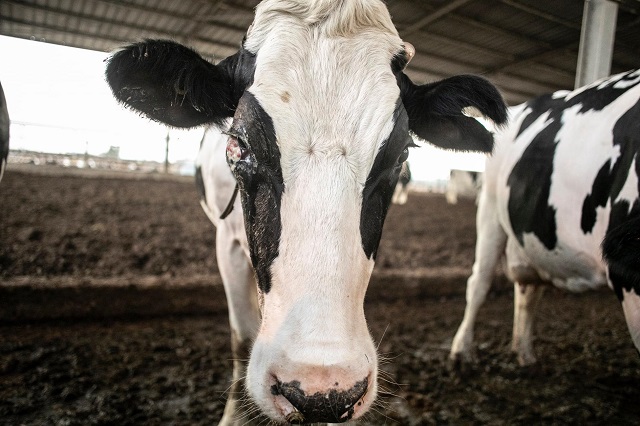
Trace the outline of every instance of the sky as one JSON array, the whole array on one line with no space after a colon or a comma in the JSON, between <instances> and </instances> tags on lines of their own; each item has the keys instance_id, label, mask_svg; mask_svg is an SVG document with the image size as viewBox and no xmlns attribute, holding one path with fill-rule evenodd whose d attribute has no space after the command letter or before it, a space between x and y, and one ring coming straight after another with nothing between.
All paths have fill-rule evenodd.
<instances>
[{"instance_id":1,"label":"sky","mask_svg":"<svg viewBox=\"0 0 640 426\"><path fill-rule=\"evenodd\" d=\"M88 153L98 155L107 152L111 146L119 146L122 159L164 161L165 140L168 132L170 139L169 161L195 161L203 129L187 130L172 129L144 118L118 104L112 95L104 77L105 60L107 53L67 47L36 41L0 36L0 50L2 57L0 68L0 77L7 101L11 122L11 149L21 149L53 153ZM409 159L413 178L417 180L447 179L451 168L479 171L484 170L484 156L479 154L454 154L428 146L412 149Z\"/></svg>"}]
</instances>

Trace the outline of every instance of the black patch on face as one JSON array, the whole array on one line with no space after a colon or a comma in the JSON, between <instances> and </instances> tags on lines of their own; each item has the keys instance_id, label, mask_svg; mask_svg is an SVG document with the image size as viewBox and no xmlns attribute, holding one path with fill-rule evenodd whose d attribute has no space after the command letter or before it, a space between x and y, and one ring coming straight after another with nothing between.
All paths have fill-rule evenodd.
<instances>
[{"instance_id":1,"label":"black patch on face","mask_svg":"<svg viewBox=\"0 0 640 426\"><path fill-rule=\"evenodd\" d=\"M532 110L524 119L518 131L518 135L522 134L529 126L548 111L550 124L534 138L514 167L507 181L510 191L508 207L511 224L518 240L522 246L524 233L533 233L550 251L556 246L557 240L555 208L549 205L549 197L557 135L562 126L561 120L564 111L579 104L579 114L593 110L600 111L627 91L630 87L619 89L610 85L601 89L591 88L586 90L567 101L561 98L555 100L550 94L534 99L526 105ZM584 232L591 232L595 223L597 207L606 205L607 199L611 198L612 191L618 194L627 176L622 171L628 169L634 154L625 153L625 148L621 146L621 156L612 170L609 163L604 164L594 183L592 192L585 198L582 208L581 226ZM621 119L616 126L619 132L616 137L614 129L614 145L626 137L620 133L632 128L633 124L629 128L629 123L620 125ZM629 73L619 81L630 80Z\"/></svg>"},{"instance_id":2,"label":"black patch on face","mask_svg":"<svg viewBox=\"0 0 640 426\"><path fill-rule=\"evenodd\" d=\"M363 248L367 257L375 259L379 243L382 233L382 229L395 187L397 183L402 164L406 160L408 153L408 147L414 146L408 131L408 117L403 105L399 99L393 117L395 125L387 140L383 143L375 159L371 170L367 178L363 193L360 227Z\"/></svg>"},{"instance_id":3,"label":"black patch on face","mask_svg":"<svg viewBox=\"0 0 640 426\"><path fill-rule=\"evenodd\" d=\"M252 93L246 91L240 101L229 134L237 139L240 146L247 151L246 156L232 165L232 171L239 185L247 235L252 263L258 279L259 288L265 293L269 293L271 286L271 274L270 267L277 256L281 232L280 207L284 186L280 161L280 154L276 141L275 129L271 118L263 109Z\"/></svg>"}]
</instances>

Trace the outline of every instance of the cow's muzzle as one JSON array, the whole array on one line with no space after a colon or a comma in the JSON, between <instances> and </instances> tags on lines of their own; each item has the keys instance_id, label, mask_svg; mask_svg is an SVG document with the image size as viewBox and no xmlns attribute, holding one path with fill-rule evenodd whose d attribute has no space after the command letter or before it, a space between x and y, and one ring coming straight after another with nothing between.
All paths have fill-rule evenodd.
<instances>
[{"instance_id":1,"label":"cow's muzzle","mask_svg":"<svg viewBox=\"0 0 640 426\"><path fill-rule=\"evenodd\" d=\"M348 390L332 389L325 393L318 392L308 396L300 387L300 382L296 381L284 383L279 381L271 387L271 395L284 397L294 408L285 418L290 424L321 423L340 423L348 421L352 418L357 407L362 404L362 399L368 391L368 378L364 378Z\"/></svg>"}]
</instances>

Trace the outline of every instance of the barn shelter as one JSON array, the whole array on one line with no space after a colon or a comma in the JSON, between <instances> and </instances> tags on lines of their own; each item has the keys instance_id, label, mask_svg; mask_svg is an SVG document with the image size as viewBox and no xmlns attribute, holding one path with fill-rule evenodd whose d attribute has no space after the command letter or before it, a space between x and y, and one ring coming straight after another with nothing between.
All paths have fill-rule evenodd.
<instances>
[{"instance_id":1,"label":"barn shelter","mask_svg":"<svg viewBox=\"0 0 640 426\"><path fill-rule=\"evenodd\" d=\"M541 94L572 87L591 81L596 77L640 67L640 0L589 0L585 2L568 0L541 3L534 0L386 0L388 7L401 36L416 47L417 54L409 66L408 75L418 83L432 81L462 73L483 74L498 86L509 104L517 104ZM148 38L165 38L189 45L214 62L234 53L252 21L256 0L78 0L3 0L0 4L0 34L10 36L100 51L110 51L130 42Z\"/></svg>"}]
</instances>

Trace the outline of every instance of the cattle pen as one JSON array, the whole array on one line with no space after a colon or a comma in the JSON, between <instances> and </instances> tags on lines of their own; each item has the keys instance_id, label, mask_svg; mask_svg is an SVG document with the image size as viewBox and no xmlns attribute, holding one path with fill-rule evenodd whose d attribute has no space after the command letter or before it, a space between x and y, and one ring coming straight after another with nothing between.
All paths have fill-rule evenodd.
<instances>
[{"instance_id":1,"label":"cattle pen","mask_svg":"<svg viewBox=\"0 0 640 426\"><path fill-rule=\"evenodd\" d=\"M215 232L197 203L197 194L191 178L167 178L107 176L88 170L73 174L33 172L33 167L12 168L10 163L0 189L2 213L0 224L0 393L0 417L5 424L212 424L221 417L231 378L231 352L225 299L214 258ZM450 344L464 309L464 286L473 261L476 203L464 199L452 207L441 194L412 193L405 205L391 207L382 238L378 259L365 301L365 313L378 350L385 360L381 367L387 380L375 411L356 424L381 425L571 423L639 424L640 418L638 377L640 365L614 294L606 290L576 295L550 289L541 305L537 327L538 365L521 369L509 351L513 307L512 290L504 279L497 284L482 311L477 332L477 362L461 372L450 370L447 359Z\"/></svg>"}]
</instances>

